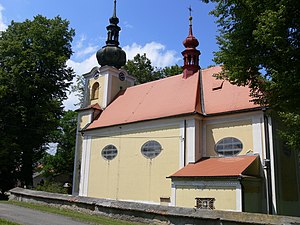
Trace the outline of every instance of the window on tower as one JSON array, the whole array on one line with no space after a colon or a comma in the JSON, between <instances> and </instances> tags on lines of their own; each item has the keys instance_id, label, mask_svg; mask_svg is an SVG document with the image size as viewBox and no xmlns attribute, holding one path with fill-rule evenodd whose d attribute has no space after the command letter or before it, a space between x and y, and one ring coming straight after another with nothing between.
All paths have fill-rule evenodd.
<instances>
[{"instance_id":1,"label":"window on tower","mask_svg":"<svg viewBox=\"0 0 300 225\"><path fill-rule=\"evenodd\" d=\"M99 83L97 82L93 84L92 89L91 98L92 100L97 99L98 99L99 95Z\"/></svg>"}]
</instances>

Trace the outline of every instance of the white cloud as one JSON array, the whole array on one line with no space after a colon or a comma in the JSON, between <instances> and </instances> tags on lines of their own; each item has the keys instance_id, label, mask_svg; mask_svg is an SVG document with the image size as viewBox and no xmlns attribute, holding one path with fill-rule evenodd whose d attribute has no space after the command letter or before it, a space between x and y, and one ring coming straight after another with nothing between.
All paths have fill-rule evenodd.
<instances>
[{"instance_id":1,"label":"white cloud","mask_svg":"<svg viewBox=\"0 0 300 225\"><path fill-rule=\"evenodd\" d=\"M5 24L4 19L2 13L2 12L4 9L4 8L0 3L0 32L6 30L7 29L7 25Z\"/></svg>"},{"instance_id":2,"label":"white cloud","mask_svg":"<svg viewBox=\"0 0 300 225\"><path fill-rule=\"evenodd\" d=\"M75 72L77 76L81 76L81 75L91 71L92 68L98 65L95 53L88 58L80 62L77 62L73 60L69 60L67 61L67 65L72 68ZM74 92L70 92L68 95L68 99L64 101L65 110L74 110L78 108L80 107L77 105L76 105L79 101L78 97L75 95L78 93ZM76 77L73 79L73 83L77 82Z\"/></svg>"},{"instance_id":3,"label":"white cloud","mask_svg":"<svg viewBox=\"0 0 300 225\"><path fill-rule=\"evenodd\" d=\"M75 92L71 92L68 94L68 98L63 102L64 108L66 110L75 110L79 108L79 106L77 105L79 102L79 100L77 94L79 93Z\"/></svg>"},{"instance_id":4,"label":"white cloud","mask_svg":"<svg viewBox=\"0 0 300 225\"><path fill-rule=\"evenodd\" d=\"M82 34L80 37L80 39L75 43L73 48L75 53L74 56L75 58L80 59L78 58L84 59L85 57L86 56L96 52L98 48L98 46L92 43L88 43L88 44L85 43L87 39L86 35Z\"/></svg>"},{"instance_id":5,"label":"white cloud","mask_svg":"<svg viewBox=\"0 0 300 225\"><path fill-rule=\"evenodd\" d=\"M75 45L75 48L78 49L82 48L83 47L83 43L86 39L86 37L83 33L80 37L80 40L77 41Z\"/></svg>"},{"instance_id":6,"label":"white cloud","mask_svg":"<svg viewBox=\"0 0 300 225\"><path fill-rule=\"evenodd\" d=\"M92 68L98 65L98 64L95 53L84 60L80 62L77 62L73 60L68 60L67 63L68 66L73 68L75 72L77 75L81 75L86 73L90 71L91 71Z\"/></svg>"},{"instance_id":7,"label":"white cloud","mask_svg":"<svg viewBox=\"0 0 300 225\"><path fill-rule=\"evenodd\" d=\"M77 58L83 57L92 53L96 52L98 48L98 46L93 46L91 45L87 47L80 50L75 53L75 57L79 57Z\"/></svg>"},{"instance_id":8,"label":"white cloud","mask_svg":"<svg viewBox=\"0 0 300 225\"><path fill-rule=\"evenodd\" d=\"M146 53L147 59L148 57L151 61L153 66L162 68L167 66L171 66L177 63L181 58L176 57L177 54L176 51L170 50L166 50L166 48L163 44L155 42L151 42L142 46L136 43L134 43L130 46L128 45L122 48L126 51L127 59L133 59L138 53L142 54Z\"/></svg>"},{"instance_id":9,"label":"white cloud","mask_svg":"<svg viewBox=\"0 0 300 225\"><path fill-rule=\"evenodd\" d=\"M128 21L124 21L124 26L125 28L129 28L132 29L133 27L133 25L129 24L129 22Z\"/></svg>"}]
</instances>

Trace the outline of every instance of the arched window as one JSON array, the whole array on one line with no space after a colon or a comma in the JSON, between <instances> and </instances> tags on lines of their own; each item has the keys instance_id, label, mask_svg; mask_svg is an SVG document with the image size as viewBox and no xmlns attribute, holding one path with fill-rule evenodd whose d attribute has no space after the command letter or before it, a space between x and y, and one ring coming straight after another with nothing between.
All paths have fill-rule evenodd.
<instances>
[{"instance_id":1,"label":"arched window","mask_svg":"<svg viewBox=\"0 0 300 225\"><path fill-rule=\"evenodd\" d=\"M97 82L93 84L92 88L91 99L93 100L94 99L98 99L99 95L99 83Z\"/></svg>"},{"instance_id":2,"label":"arched window","mask_svg":"<svg viewBox=\"0 0 300 225\"><path fill-rule=\"evenodd\" d=\"M103 148L101 153L102 157L106 159L106 160L110 160L114 159L117 155L118 151L116 147L113 145L108 145Z\"/></svg>"},{"instance_id":3,"label":"arched window","mask_svg":"<svg viewBox=\"0 0 300 225\"><path fill-rule=\"evenodd\" d=\"M156 141L152 140L147 142L141 147L141 153L147 158L152 159L159 155L162 150L162 149L161 145Z\"/></svg>"},{"instance_id":4,"label":"arched window","mask_svg":"<svg viewBox=\"0 0 300 225\"><path fill-rule=\"evenodd\" d=\"M215 151L221 156L233 156L238 154L242 151L243 147L243 146L242 142L238 139L233 137L227 137L218 141L215 146Z\"/></svg>"}]
</instances>

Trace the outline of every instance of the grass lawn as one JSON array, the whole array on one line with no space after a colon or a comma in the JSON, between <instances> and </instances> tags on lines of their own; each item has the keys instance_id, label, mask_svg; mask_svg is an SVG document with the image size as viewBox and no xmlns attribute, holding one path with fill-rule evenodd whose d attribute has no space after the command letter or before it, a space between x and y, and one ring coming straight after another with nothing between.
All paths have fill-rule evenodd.
<instances>
[{"instance_id":1,"label":"grass lawn","mask_svg":"<svg viewBox=\"0 0 300 225\"><path fill-rule=\"evenodd\" d=\"M57 214L73 218L74 219L85 222L104 225L141 225L144 223L138 223L121 220L119 220L108 217L97 215L90 214L76 211L75 210L65 209L38 204L29 203L16 201L1 201L1 203L5 203L33 209L45 212ZM3 223L5 225L17 225L19 224L11 223ZM2 225L2 223L1 222L0 225Z\"/></svg>"},{"instance_id":2,"label":"grass lawn","mask_svg":"<svg viewBox=\"0 0 300 225\"><path fill-rule=\"evenodd\" d=\"M20 224L8 221L8 220L0 218L0 225L20 225Z\"/></svg>"}]
</instances>

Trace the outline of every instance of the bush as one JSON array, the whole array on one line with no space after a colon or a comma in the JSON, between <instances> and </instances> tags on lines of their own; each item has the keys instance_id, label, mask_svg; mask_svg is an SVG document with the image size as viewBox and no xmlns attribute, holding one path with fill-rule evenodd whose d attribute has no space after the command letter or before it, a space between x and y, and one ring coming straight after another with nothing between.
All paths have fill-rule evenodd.
<instances>
[{"instance_id":1,"label":"bush","mask_svg":"<svg viewBox=\"0 0 300 225\"><path fill-rule=\"evenodd\" d=\"M41 191L49 192L54 193L58 193L67 194L68 191L66 187L65 189L63 186L63 184L51 181L45 181L45 183L43 184L39 184L36 188L36 190Z\"/></svg>"}]
</instances>

